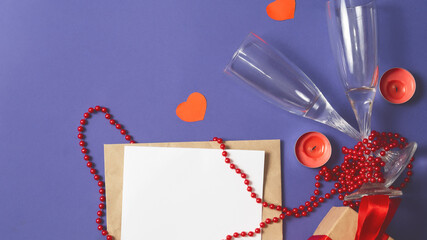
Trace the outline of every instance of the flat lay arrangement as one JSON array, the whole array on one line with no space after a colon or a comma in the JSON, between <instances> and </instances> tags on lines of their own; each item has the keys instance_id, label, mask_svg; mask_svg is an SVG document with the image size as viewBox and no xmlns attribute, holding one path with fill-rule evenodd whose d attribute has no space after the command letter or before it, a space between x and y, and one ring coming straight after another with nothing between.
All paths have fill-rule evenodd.
<instances>
[{"instance_id":1,"label":"flat lay arrangement","mask_svg":"<svg viewBox=\"0 0 427 240\"><path fill-rule=\"evenodd\" d=\"M119 240L205 239L226 240L238 239L277 240L285 239L332 240L424 239L427 210L424 203L427 199L423 186L426 179L424 124L427 103L424 99L425 29L427 5L421 1L414 2L367 0L328 0L316 2L292 0L278 0L267 2L212 1L116 2L56 2L45 0L40 4L9 2L0 3L0 9L5 9L1 30L0 49L4 54L0 88L3 129L4 141L0 148L5 153L0 181L9 183L0 188L3 217L0 225L5 239L96 239Z\"/></svg>"}]
</instances>

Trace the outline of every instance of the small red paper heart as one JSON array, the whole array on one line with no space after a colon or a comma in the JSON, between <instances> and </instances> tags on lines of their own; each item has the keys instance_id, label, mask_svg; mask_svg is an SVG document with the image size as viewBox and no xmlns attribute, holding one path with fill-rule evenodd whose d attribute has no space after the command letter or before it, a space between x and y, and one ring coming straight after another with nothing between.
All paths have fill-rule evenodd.
<instances>
[{"instance_id":1,"label":"small red paper heart","mask_svg":"<svg viewBox=\"0 0 427 240\"><path fill-rule=\"evenodd\" d=\"M268 16L273 19L279 21L281 21L294 18L295 8L295 4L296 6L295 0L276 0L268 5L266 9Z\"/></svg>"},{"instance_id":2,"label":"small red paper heart","mask_svg":"<svg viewBox=\"0 0 427 240\"><path fill-rule=\"evenodd\" d=\"M187 99L187 101L180 104L178 106L176 109L176 115L182 120L186 122L194 122L203 120L206 111L207 103L206 98L201 94L197 92L193 92Z\"/></svg>"}]
</instances>

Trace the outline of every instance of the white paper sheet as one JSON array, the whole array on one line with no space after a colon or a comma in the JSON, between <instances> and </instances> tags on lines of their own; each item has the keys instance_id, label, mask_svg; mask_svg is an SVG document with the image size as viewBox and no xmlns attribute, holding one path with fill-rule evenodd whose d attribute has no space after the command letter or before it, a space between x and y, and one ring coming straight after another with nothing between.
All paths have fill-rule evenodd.
<instances>
[{"instance_id":1,"label":"white paper sheet","mask_svg":"<svg viewBox=\"0 0 427 240\"><path fill-rule=\"evenodd\" d=\"M226 235L236 232L254 230L262 220L262 206L253 199L243 183L244 179L225 163L220 150L210 149L198 149L126 146L124 156L122 219L122 240L217 240L224 239ZM264 151L228 150L229 156L247 175L255 192L261 197L263 193L264 157ZM260 240L262 236L258 235L251 239Z\"/></svg>"}]
</instances>

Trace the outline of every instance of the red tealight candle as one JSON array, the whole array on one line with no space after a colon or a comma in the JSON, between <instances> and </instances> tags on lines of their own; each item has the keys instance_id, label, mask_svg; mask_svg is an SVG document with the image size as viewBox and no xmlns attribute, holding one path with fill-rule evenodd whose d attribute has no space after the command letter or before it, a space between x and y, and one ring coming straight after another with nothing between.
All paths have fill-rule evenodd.
<instances>
[{"instance_id":1,"label":"red tealight candle","mask_svg":"<svg viewBox=\"0 0 427 240\"><path fill-rule=\"evenodd\" d=\"M316 168L321 166L325 164L330 158L332 149L331 150L331 145L327 137L322 134L318 132L308 132L299 137L295 145L295 153L297 158L300 163L307 167L312 168Z\"/></svg>"},{"instance_id":2,"label":"red tealight candle","mask_svg":"<svg viewBox=\"0 0 427 240\"><path fill-rule=\"evenodd\" d=\"M414 78L410 72L404 69L400 68L392 68L385 73L381 78L380 83L380 91L383 97L388 101L394 104L399 104L404 103L411 99L415 92L416 87L416 83Z\"/></svg>"}]
</instances>

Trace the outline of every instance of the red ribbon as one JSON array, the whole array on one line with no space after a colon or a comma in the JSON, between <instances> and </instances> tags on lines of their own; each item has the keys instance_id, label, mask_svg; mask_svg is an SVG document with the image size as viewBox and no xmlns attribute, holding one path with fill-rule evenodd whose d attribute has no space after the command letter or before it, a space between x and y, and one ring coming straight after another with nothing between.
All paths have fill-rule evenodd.
<instances>
[{"instance_id":1,"label":"red ribbon","mask_svg":"<svg viewBox=\"0 0 427 240\"><path fill-rule=\"evenodd\" d=\"M315 236L311 236L308 240L332 240L332 239L325 235L313 235Z\"/></svg>"},{"instance_id":2,"label":"red ribbon","mask_svg":"<svg viewBox=\"0 0 427 240\"><path fill-rule=\"evenodd\" d=\"M400 203L401 199L397 198L390 199L387 195L374 195L372 196L367 196L362 198L360 205L358 217L358 227L356 235L355 240L386 240L389 236L384 232L390 223Z\"/></svg>"}]
</instances>

